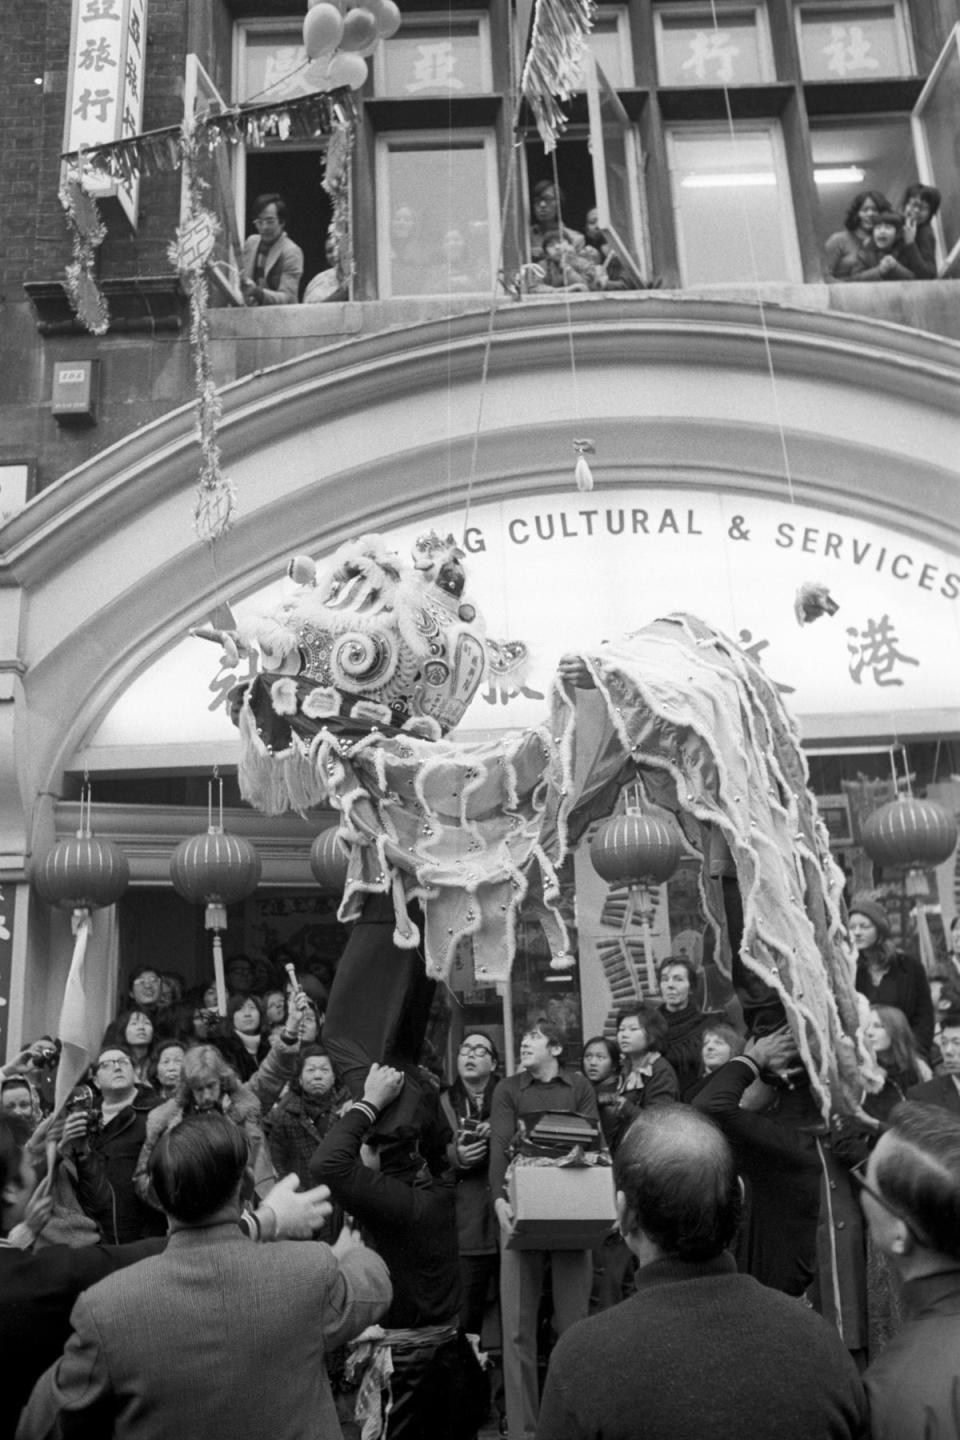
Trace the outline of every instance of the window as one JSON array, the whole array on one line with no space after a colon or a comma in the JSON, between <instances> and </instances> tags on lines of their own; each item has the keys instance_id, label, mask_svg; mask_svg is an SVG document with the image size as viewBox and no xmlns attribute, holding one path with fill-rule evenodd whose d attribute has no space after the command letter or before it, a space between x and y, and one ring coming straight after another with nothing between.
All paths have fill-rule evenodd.
<instances>
[{"instance_id":1,"label":"window","mask_svg":"<svg viewBox=\"0 0 960 1440\"><path fill-rule=\"evenodd\" d=\"M856 193L866 190L877 190L886 196L895 207L899 208L905 188L917 179L909 119L906 115L836 120L811 119L810 124L814 174L820 205L824 233L822 238L839 229Z\"/></svg>"},{"instance_id":2,"label":"window","mask_svg":"<svg viewBox=\"0 0 960 1440\"><path fill-rule=\"evenodd\" d=\"M958 175L957 117L960 112L960 27L955 27L925 85L914 109L914 131L923 165L919 178L941 189L942 205L934 224L945 260L942 273L956 276L960 265L960 185Z\"/></svg>"},{"instance_id":3,"label":"window","mask_svg":"<svg viewBox=\"0 0 960 1440\"><path fill-rule=\"evenodd\" d=\"M732 131L728 125L674 125L667 130L671 188L676 223L682 285L691 285L753 281L800 281L801 275L795 225L780 132L775 121L738 123Z\"/></svg>"},{"instance_id":4,"label":"window","mask_svg":"<svg viewBox=\"0 0 960 1440\"><path fill-rule=\"evenodd\" d=\"M805 81L858 80L912 75L914 68L907 31L899 3L869 6L801 4L796 11L802 71Z\"/></svg>"},{"instance_id":5,"label":"window","mask_svg":"<svg viewBox=\"0 0 960 1440\"><path fill-rule=\"evenodd\" d=\"M499 211L497 195L495 140L492 132L462 131L455 135L421 132L381 136L377 148L378 248L379 291L381 296L483 292L490 291L499 241Z\"/></svg>"},{"instance_id":6,"label":"window","mask_svg":"<svg viewBox=\"0 0 960 1440\"><path fill-rule=\"evenodd\" d=\"M464 96L491 92L492 82L488 16L484 13L447 14L442 18L405 14L402 29L388 42L380 42L375 55L374 92L379 97Z\"/></svg>"},{"instance_id":7,"label":"window","mask_svg":"<svg viewBox=\"0 0 960 1440\"><path fill-rule=\"evenodd\" d=\"M588 49L591 56L599 64L610 83L616 89L633 88L635 81L630 39L629 17L625 6L599 8L591 33ZM580 90L587 89L587 83L582 67L574 88Z\"/></svg>"},{"instance_id":8,"label":"window","mask_svg":"<svg viewBox=\"0 0 960 1440\"><path fill-rule=\"evenodd\" d=\"M743 85L772 81L776 78L764 10L755 7L670 5L655 9L657 60L660 83L669 86Z\"/></svg>"},{"instance_id":9,"label":"window","mask_svg":"<svg viewBox=\"0 0 960 1440\"><path fill-rule=\"evenodd\" d=\"M333 207L322 185L326 136L319 135L287 140L267 134L258 148L238 146L233 150L236 224L241 236L253 233L253 201L258 194L280 192L288 207L287 229L291 239L304 251L304 287L317 274L328 267L324 247ZM302 21L240 22L235 25L234 72L234 100L243 103L289 99L315 92L321 84L329 60L308 61L302 43Z\"/></svg>"}]
</instances>

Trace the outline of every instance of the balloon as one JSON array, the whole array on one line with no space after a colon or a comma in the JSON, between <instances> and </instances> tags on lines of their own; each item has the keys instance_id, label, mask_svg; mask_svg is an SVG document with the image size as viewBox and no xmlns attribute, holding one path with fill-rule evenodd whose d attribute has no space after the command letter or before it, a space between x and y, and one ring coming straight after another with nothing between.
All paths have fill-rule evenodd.
<instances>
[{"instance_id":1,"label":"balloon","mask_svg":"<svg viewBox=\"0 0 960 1440\"><path fill-rule=\"evenodd\" d=\"M324 52L332 50L339 44L343 29L343 19L338 9L326 0L322 0L308 11L303 24L303 37L305 50L310 60L315 59Z\"/></svg>"},{"instance_id":2,"label":"balloon","mask_svg":"<svg viewBox=\"0 0 960 1440\"><path fill-rule=\"evenodd\" d=\"M402 22L402 16L399 8L393 0L381 0L378 6L377 29L380 38L389 39L398 31Z\"/></svg>"},{"instance_id":3,"label":"balloon","mask_svg":"<svg viewBox=\"0 0 960 1440\"><path fill-rule=\"evenodd\" d=\"M348 87L353 90L361 89L366 80L368 71L366 61L356 54L348 53L338 53L333 59L328 69L326 83L332 88Z\"/></svg>"},{"instance_id":4,"label":"balloon","mask_svg":"<svg viewBox=\"0 0 960 1440\"><path fill-rule=\"evenodd\" d=\"M347 14L343 23L343 32L339 48L345 52L354 52L365 48L377 39L377 21L367 8L353 8Z\"/></svg>"}]
</instances>

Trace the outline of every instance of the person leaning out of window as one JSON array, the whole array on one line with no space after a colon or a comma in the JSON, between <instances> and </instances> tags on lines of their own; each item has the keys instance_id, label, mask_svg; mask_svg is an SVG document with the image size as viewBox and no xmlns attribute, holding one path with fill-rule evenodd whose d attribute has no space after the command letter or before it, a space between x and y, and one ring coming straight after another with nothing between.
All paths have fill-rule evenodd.
<instances>
[{"instance_id":1,"label":"person leaning out of window","mask_svg":"<svg viewBox=\"0 0 960 1440\"><path fill-rule=\"evenodd\" d=\"M287 207L279 193L260 195L255 202L255 223L257 234L246 239L243 255L241 289L246 306L267 306L297 304L304 267L303 251L286 234Z\"/></svg>"}]
</instances>

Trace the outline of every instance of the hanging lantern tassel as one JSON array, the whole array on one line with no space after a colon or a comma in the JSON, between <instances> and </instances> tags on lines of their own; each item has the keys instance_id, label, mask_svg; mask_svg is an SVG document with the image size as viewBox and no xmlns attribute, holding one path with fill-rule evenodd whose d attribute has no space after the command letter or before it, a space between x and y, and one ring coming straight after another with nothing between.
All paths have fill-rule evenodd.
<instances>
[{"instance_id":1,"label":"hanging lantern tassel","mask_svg":"<svg viewBox=\"0 0 960 1440\"><path fill-rule=\"evenodd\" d=\"M596 453L594 441L587 439L574 439L573 446L578 457L575 468L575 480L578 491L582 493L592 492L594 486L593 474L585 456Z\"/></svg>"}]
</instances>

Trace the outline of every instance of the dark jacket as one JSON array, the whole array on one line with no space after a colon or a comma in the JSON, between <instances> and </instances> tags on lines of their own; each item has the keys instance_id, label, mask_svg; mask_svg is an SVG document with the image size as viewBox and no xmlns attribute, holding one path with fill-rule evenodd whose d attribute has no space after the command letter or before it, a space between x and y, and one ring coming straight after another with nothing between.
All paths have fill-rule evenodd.
<instances>
[{"instance_id":1,"label":"dark jacket","mask_svg":"<svg viewBox=\"0 0 960 1440\"><path fill-rule=\"evenodd\" d=\"M469 1169L462 1166L456 1156L456 1135L467 1116L485 1122L489 1121L492 1096L498 1082L492 1074L487 1081L478 1107L474 1104L459 1077L441 1095L441 1107L454 1133L454 1139L448 1152L456 1188L456 1204L459 1250L461 1254L491 1254L497 1251L497 1230L492 1207L489 1183L490 1144L480 1164Z\"/></svg>"},{"instance_id":2,"label":"dark jacket","mask_svg":"<svg viewBox=\"0 0 960 1440\"><path fill-rule=\"evenodd\" d=\"M134 1184L134 1175L147 1132L147 1122L150 1112L161 1103L160 1097L139 1088L133 1101L90 1135L88 1151L74 1155L78 1177L78 1197L82 1208L98 1225L104 1240L111 1244L122 1244L166 1233L166 1218L141 1200Z\"/></svg>"},{"instance_id":3,"label":"dark jacket","mask_svg":"<svg viewBox=\"0 0 960 1440\"><path fill-rule=\"evenodd\" d=\"M953 1076L949 1075L939 1075L927 1082L915 1086L910 1089L907 1096L909 1100L942 1107L960 1116L960 1091Z\"/></svg>"},{"instance_id":4,"label":"dark jacket","mask_svg":"<svg viewBox=\"0 0 960 1440\"><path fill-rule=\"evenodd\" d=\"M720 1068L694 1098L693 1107L713 1118L734 1148L738 1169L747 1186L746 1204L735 1253L740 1268L766 1285L792 1296L802 1295L813 1277L816 1263L816 1235L820 1201L821 1166L815 1131L818 1118L807 1091L781 1092L775 1110L760 1113L739 1108L741 1098L758 1074L755 1065L739 1056Z\"/></svg>"},{"instance_id":5,"label":"dark jacket","mask_svg":"<svg viewBox=\"0 0 960 1440\"><path fill-rule=\"evenodd\" d=\"M650 1075L627 1072L618 1085L618 1099L617 1120L609 1142L611 1150L614 1154L623 1137L635 1118L644 1110L679 1101L681 1094L676 1074L671 1064L659 1053L650 1062ZM628 1089L627 1082L632 1078L635 1083Z\"/></svg>"},{"instance_id":6,"label":"dark jacket","mask_svg":"<svg viewBox=\"0 0 960 1440\"><path fill-rule=\"evenodd\" d=\"M960 1266L953 1269L904 1282L901 1293L907 1322L864 1376L871 1414L871 1434L874 1440L930 1440L934 1437L952 1437L958 1435L958 1396L960 1392Z\"/></svg>"},{"instance_id":7,"label":"dark jacket","mask_svg":"<svg viewBox=\"0 0 960 1440\"><path fill-rule=\"evenodd\" d=\"M415 1183L367 1168L360 1158L360 1147L372 1124L366 1109L356 1104L331 1128L313 1156L310 1168L313 1184L328 1184L336 1202L355 1219L368 1242L387 1264L393 1288L393 1300L382 1322L387 1327L420 1327L456 1322L461 1299L455 1209L455 1189L451 1178L436 1179L427 1173Z\"/></svg>"},{"instance_id":8,"label":"dark jacket","mask_svg":"<svg viewBox=\"0 0 960 1440\"><path fill-rule=\"evenodd\" d=\"M0 1243L0 1353L3 1357L4 1382L0 1390L0 1440L13 1440L19 1413L39 1376L58 1359L71 1332L70 1313L80 1293L117 1269L156 1253L164 1242L156 1239L122 1247L95 1245L76 1248L56 1244L31 1253Z\"/></svg>"},{"instance_id":9,"label":"dark jacket","mask_svg":"<svg viewBox=\"0 0 960 1440\"><path fill-rule=\"evenodd\" d=\"M336 1087L318 1103L307 1100L299 1089L291 1089L270 1112L266 1126L269 1146L278 1179L293 1172L305 1182L316 1149L337 1119L338 1108L347 1097Z\"/></svg>"},{"instance_id":10,"label":"dark jacket","mask_svg":"<svg viewBox=\"0 0 960 1440\"><path fill-rule=\"evenodd\" d=\"M636 1293L618 1305L567 1328L553 1350L539 1417L538 1440L683 1440L708 1435L714 1440L740 1440L746 1436L798 1440L860 1440L866 1433L866 1402L856 1369L835 1331L820 1316L736 1271L733 1259L727 1253L696 1264L666 1257L638 1271Z\"/></svg>"},{"instance_id":11,"label":"dark jacket","mask_svg":"<svg viewBox=\"0 0 960 1440\"><path fill-rule=\"evenodd\" d=\"M926 972L920 961L902 952L895 952L878 984L874 986L870 973L868 952L862 952L858 960L856 976L856 989L866 996L872 1006L879 1005L899 1008L907 1018L921 1053L928 1058L933 1043L934 1025L934 1012L932 998Z\"/></svg>"}]
</instances>

